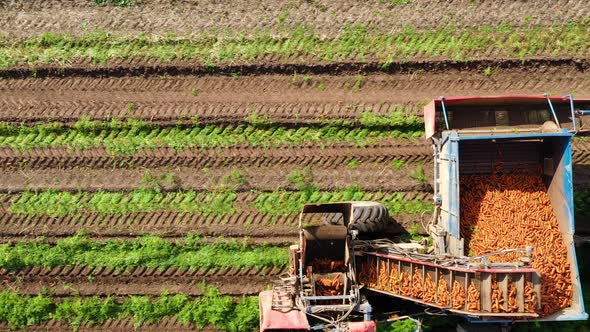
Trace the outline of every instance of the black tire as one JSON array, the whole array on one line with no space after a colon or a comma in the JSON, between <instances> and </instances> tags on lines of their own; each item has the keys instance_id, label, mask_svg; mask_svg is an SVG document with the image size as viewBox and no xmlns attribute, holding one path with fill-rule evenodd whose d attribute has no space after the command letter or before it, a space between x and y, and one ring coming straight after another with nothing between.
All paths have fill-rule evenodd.
<instances>
[{"instance_id":1,"label":"black tire","mask_svg":"<svg viewBox=\"0 0 590 332\"><path fill-rule=\"evenodd\" d=\"M325 213L324 216L324 224L328 224L335 225L343 224L343 215L340 213Z\"/></svg>"},{"instance_id":2,"label":"black tire","mask_svg":"<svg viewBox=\"0 0 590 332\"><path fill-rule=\"evenodd\" d=\"M360 201L360 202L353 202L353 217L349 228L358 230L359 233L374 233L383 231L387 226L390 220L387 209L382 203Z\"/></svg>"},{"instance_id":3,"label":"black tire","mask_svg":"<svg viewBox=\"0 0 590 332\"><path fill-rule=\"evenodd\" d=\"M352 202L353 208L353 215L349 228L358 230L359 233L374 233L383 231L387 226L390 221L387 208L382 204L374 202L362 201L358 201L356 202ZM324 224L343 224L343 218L342 214L336 213L326 213L324 217Z\"/></svg>"}]
</instances>

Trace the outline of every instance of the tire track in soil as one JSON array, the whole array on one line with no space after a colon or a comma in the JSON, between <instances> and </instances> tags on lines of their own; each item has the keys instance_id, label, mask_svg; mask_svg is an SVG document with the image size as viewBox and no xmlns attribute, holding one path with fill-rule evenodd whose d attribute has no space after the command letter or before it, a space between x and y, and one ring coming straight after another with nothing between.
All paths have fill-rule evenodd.
<instances>
[{"instance_id":1,"label":"tire track in soil","mask_svg":"<svg viewBox=\"0 0 590 332\"><path fill-rule=\"evenodd\" d=\"M17 289L19 293L34 295L50 289L54 296L71 296L78 295L82 296L103 295L119 296L138 295L147 295L160 296L164 290L168 294L185 294L191 296L198 296L203 295L202 282L217 287L222 294L235 295L254 295L266 287L281 274L286 272L287 268L277 267L253 268L208 268L202 269L172 268L162 269L139 267L118 271L112 268L80 266L62 266L51 268L37 266L13 271L0 269L0 276L6 288L12 288Z\"/></svg>"},{"instance_id":2,"label":"tire track in soil","mask_svg":"<svg viewBox=\"0 0 590 332\"><path fill-rule=\"evenodd\" d=\"M436 97L442 92L448 96L473 95L522 94L540 94L549 90L553 94L565 94L575 90L577 95L590 95L590 76L588 72L571 65L558 65L526 68L499 69L487 77L482 70L448 70L441 72L428 72L416 71L404 73L362 75L361 86L355 88L360 74L326 75L312 75L309 83L294 75L266 75L231 77L215 75L196 76L136 77L59 77L12 79L0 80L0 121L47 121L59 119L66 121L74 121L90 114L95 119L124 118L138 118L157 121L198 118L205 123L229 123L242 120L256 114L272 121L291 123L304 123L308 120L354 119L363 111L369 110L378 114L386 114L406 106L409 112L421 115L421 106Z\"/></svg>"},{"instance_id":3,"label":"tire track in soil","mask_svg":"<svg viewBox=\"0 0 590 332\"><path fill-rule=\"evenodd\" d=\"M388 140L373 144L368 144L360 147L352 143L334 144L304 144L294 147L285 146L271 149L262 147L240 146L221 148L191 148L179 151L166 147L144 149L137 153L129 155L114 155L103 148L93 148L82 150L73 150L66 147L54 148L37 148L21 151L8 148L0 148L0 165L5 169L47 169L52 168L69 169L82 167L93 168L152 168L175 167L212 168L239 166L244 167L264 167L290 165L306 165L325 168L335 168L355 160L361 163L386 163L398 159L406 161L426 161L431 158L432 150L426 140L411 141L407 140Z\"/></svg>"},{"instance_id":4,"label":"tire track in soil","mask_svg":"<svg viewBox=\"0 0 590 332\"><path fill-rule=\"evenodd\" d=\"M475 2L414 0L402 5L395 5L379 1L365 2L328 0L282 3L275 0L255 1L248 0L234 1L231 6L219 2L196 3L189 1L178 1L144 0L130 7L98 6L92 2L84 1L35 0L31 1L5 1L0 3L3 13L0 19L0 30L10 38L32 36L48 32L58 32L81 35L88 30L118 31L124 34L165 34L173 31L178 36L192 36L197 31L237 31L249 36L258 30L269 30L275 34L284 29L292 29L299 25L307 26L323 36L332 37L339 36L343 25L367 25L376 30L390 33L403 30L408 25L419 30L446 26L471 27L483 25L496 25L501 22L515 26L550 25L585 19L590 14L585 1L569 1L558 3L552 1L516 2L508 0ZM63 13L56 17L55 12Z\"/></svg>"},{"instance_id":5,"label":"tire track in soil","mask_svg":"<svg viewBox=\"0 0 590 332\"><path fill-rule=\"evenodd\" d=\"M284 167L244 167L236 166L213 168L168 167L145 169L131 169L123 168L103 169L85 168L63 169L21 169L17 172L11 169L0 168L0 192L13 193L32 191L55 190L73 192L79 192L82 187L84 192L118 192L149 188L165 191L206 191L221 188L231 188L237 191L269 191L280 190L297 191L301 184L288 180L298 172L305 172L306 168L301 165L284 165ZM331 191L358 185L364 190L369 191L405 192L410 191L432 191L433 183L432 174L433 164L429 162L410 162L397 169L390 163L366 163L360 164L353 159L349 165L339 166L332 168L310 168L310 183L322 191ZM574 164L574 190L583 190L590 187L590 164ZM425 170L426 182L422 183L412 178L420 167Z\"/></svg>"},{"instance_id":6,"label":"tire track in soil","mask_svg":"<svg viewBox=\"0 0 590 332\"><path fill-rule=\"evenodd\" d=\"M339 167L353 161L361 163L388 163L394 160L403 160L409 162L429 162L433 158L430 144L425 138L416 140L389 140L360 147L350 143L336 144L305 144L295 147L285 146L271 149L262 147L240 146L221 148L191 148L180 151L167 147L148 149L129 155L115 155L102 148L91 148L83 150L73 150L65 147L53 148L36 148L20 151L8 148L0 148L0 167L6 170L36 169L113 168L150 168L181 167L204 168L235 167L263 167L291 165L305 165L330 169ZM590 141L577 139L573 142L573 163L578 164L590 164Z\"/></svg>"},{"instance_id":7,"label":"tire track in soil","mask_svg":"<svg viewBox=\"0 0 590 332\"><path fill-rule=\"evenodd\" d=\"M0 192L14 193L32 190L55 190L77 192L82 188L86 192L106 191L111 192L129 191L137 189L152 188L168 191L177 190L207 191L222 188L230 188L241 192L253 190L262 191L272 191L279 190L296 191L302 184L291 178L299 172L306 175L308 182L323 191L331 191L357 185L361 186L363 190L397 192L404 191L430 191L432 181L427 173L427 183L421 183L412 177L418 168L432 169L432 164L408 163L396 170L390 163L360 163L352 161L350 166L343 165L328 169L320 168L307 168L303 165L286 165L282 167L239 167L201 168L179 167L175 168L127 169L123 168L105 169L80 168L70 169L21 169L17 172L9 169L0 169Z\"/></svg>"},{"instance_id":8,"label":"tire track in soil","mask_svg":"<svg viewBox=\"0 0 590 332\"><path fill-rule=\"evenodd\" d=\"M0 193L19 193L25 191L35 191L54 190L72 192L123 192L141 189L155 189L163 191L209 191L221 188L229 188L241 192L253 190L268 192L277 190L296 191L303 184L289 179L300 172L305 173L307 169L301 165L286 165L282 167L248 167L192 168L188 167L139 169L114 168L110 169L77 168L73 169L22 169L17 172L11 169L0 168ZM364 190L372 192L380 191L393 192L422 191L432 191L433 185L432 172L433 164L427 162L407 163L397 170L391 163L367 163L359 164L352 160L350 166L337 166L333 168L308 168L311 170L309 182L322 191L332 191L358 185ZM584 190L590 187L590 164L573 164L574 190ZM425 171L426 181L423 183L413 178L420 167Z\"/></svg>"}]
</instances>

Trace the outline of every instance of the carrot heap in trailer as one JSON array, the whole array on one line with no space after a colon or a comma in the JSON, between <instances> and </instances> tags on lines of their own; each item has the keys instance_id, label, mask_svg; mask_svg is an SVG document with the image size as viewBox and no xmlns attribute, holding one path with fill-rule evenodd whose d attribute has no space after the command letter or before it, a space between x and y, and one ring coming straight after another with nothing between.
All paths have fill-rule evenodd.
<instances>
[{"instance_id":1,"label":"carrot heap in trailer","mask_svg":"<svg viewBox=\"0 0 590 332\"><path fill-rule=\"evenodd\" d=\"M528 173L496 173L489 175L466 175L461 177L460 182L462 194L460 198L461 214L461 235L465 240L466 252L470 255L480 255L508 248L532 246L533 254L531 265L541 273L542 279L540 316L546 316L571 305L572 291L570 268L567 257L567 251L544 183L541 176ZM493 262L514 262L519 258L517 253L509 253L488 258ZM534 299L529 285L527 283L527 303L534 303ZM508 303L503 307L509 310L513 303Z\"/></svg>"}]
</instances>

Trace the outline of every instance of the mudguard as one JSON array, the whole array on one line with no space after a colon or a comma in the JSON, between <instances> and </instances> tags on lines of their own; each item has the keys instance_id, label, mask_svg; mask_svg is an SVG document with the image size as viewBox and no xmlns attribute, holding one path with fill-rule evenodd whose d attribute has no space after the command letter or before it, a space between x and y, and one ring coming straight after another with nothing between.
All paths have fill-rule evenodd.
<instances>
[{"instance_id":1,"label":"mudguard","mask_svg":"<svg viewBox=\"0 0 590 332\"><path fill-rule=\"evenodd\" d=\"M299 310L295 309L285 312L272 309L272 290L268 290L260 293L259 296L260 318L260 332L278 330L297 330L308 331L310 328L309 323L305 314Z\"/></svg>"}]
</instances>

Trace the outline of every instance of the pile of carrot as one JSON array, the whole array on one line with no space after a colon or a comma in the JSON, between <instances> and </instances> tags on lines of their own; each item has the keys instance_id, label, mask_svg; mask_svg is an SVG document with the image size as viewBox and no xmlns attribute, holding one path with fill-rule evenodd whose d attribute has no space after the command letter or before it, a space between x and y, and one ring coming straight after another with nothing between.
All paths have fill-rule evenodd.
<instances>
[{"instance_id":1,"label":"pile of carrot","mask_svg":"<svg viewBox=\"0 0 590 332\"><path fill-rule=\"evenodd\" d=\"M344 285L341 279L341 275L337 275L332 279L327 279L325 278L316 280L316 294L320 296L330 296L343 295L344 291Z\"/></svg>"},{"instance_id":2,"label":"pile of carrot","mask_svg":"<svg viewBox=\"0 0 590 332\"><path fill-rule=\"evenodd\" d=\"M435 284L430 274L426 274L426 279L424 283L423 300L426 302L430 303L434 303L436 294Z\"/></svg>"},{"instance_id":3,"label":"pile of carrot","mask_svg":"<svg viewBox=\"0 0 590 332\"><path fill-rule=\"evenodd\" d=\"M514 312L518 311L518 306L516 296L517 298L517 290L513 283L508 284L508 292L507 296L508 298L506 311L509 312Z\"/></svg>"},{"instance_id":4,"label":"pile of carrot","mask_svg":"<svg viewBox=\"0 0 590 332\"><path fill-rule=\"evenodd\" d=\"M453 305L452 305L454 309L458 310L462 310L464 309L465 301L466 301L465 294L465 290L463 286L456 279L453 284L452 293Z\"/></svg>"},{"instance_id":5,"label":"pile of carrot","mask_svg":"<svg viewBox=\"0 0 590 332\"><path fill-rule=\"evenodd\" d=\"M445 307L449 306L450 302L450 293L448 288L448 284L446 278L439 278L438 282L437 291L437 304L441 306Z\"/></svg>"},{"instance_id":6,"label":"pile of carrot","mask_svg":"<svg viewBox=\"0 0 590 332\"><path fill-rule=\"evenodd\" d=\"M481 310L480 297L480 292L477 288L473 282L471 282L467 292L467 310L469 311L473 311L478 312Z\"/></svg>"},{"instance_id":7,"label":"pile of carrot","mask_svg":"<svg viewBox=\"0 0 590 332\"><path fill-rule=\"evenodd\" d=\"M415 268L414 271L412 279L412 283L413 287L412 292L412 296L416 298L422 299L424 294L424 285L423 281L422 274L418 269L419 268Z\"/></svg>"},{"instance_id":8,"label":"pile of carrot","mask_svg":"<svg viewBox=\"0 0 590 332\"><path fill-rule=\"evenodd\" d=\"M389 284L383 285L381 286L383 290L389 291L393 293L398 294L401 292L401 280L400 275L398 269L394 267L394 268L391 269L389 276ZM382 272L385 273L385 271Z\"/></svg>"},{"instance_id":9,"label":"pile of carrot","mask_svg":"<svg viewBox=\"0 0 590 332\"><path fill-rule=\"evenodd\" d=\"M390 282L390 275L388 275L387 270L387 264L385 261L381 261L379 267L378 286L383 289L384 288L388 288L388 286Z\"/></svg>"},{"instance_id":10,"label":"pile of carrot","mask_svg":"<svg viewBox=\"0 0 590 332\"><path fill-rule=\"evenodd\" d=\"M494 281L491 286L492 290L492 294L491 299L492 297L491 311L495 313L502 312L500 311L504 312L504 300L502 292L498 285L496 281Z\"/></svg>"},{"instance_id":11,"label":"pile of carrot","mask_svg":"<svg viewBox=\"0 0 590 332\"><path fill-rule=\"evenodd\" d=\"M525 283L524 294L525 292L524 299L525 311L530 312L535 312L535 310L537 302L537 296L533 288L533 286L532 282L528 281Z\"/></svg>"},{"instance_id":12,"label":"pile of carrot","mask_svg":"<svg viewBox=\"0 0 590 332\"><path fill-rule=\"evenodd\" d=\"M413 293L411 278L409 274L410 273L404 272L403 271L399 274L400 284L400 291L401 295L411 297Z\"/></svg>"},{"instance_id":13,"label":"pile of carrot","mask_svg":"<svg viewBox=\"0 0 590 332\"><path fill-rule=\"evenodd\" d=\"M470 255L479 255L510 248L523 248L527 246L533 246L532 267L540 272L542 277L541 308L538 312L541 316L546 316L571 305L572 289L569 264L567 258L567 250L562 238L556 217L552 209L546 187L543 182L541 176L523 173L497 173L490 175L470 175L461 177L461 235L465 240L466 253ZM519 259L518 252L490 257L491 262L513 262ZM503 299L498 298L497 306L493 305L493 309L500 311L502 307L509 311L510 302L504 307ZM533 301L529 295L529 304Z\"/></svg>"},{"instance_id":14,"label":"pile of carrot","mask_svg":"<svg viewBox=\"0 0 590 332\"><path fill-rule=\"evenodd\" d=\"M312 268L315 273L320 273L341 272L346 272L346 267L343 260L339 260L337 261L326 258L321 258L319 259L314 259L311 263Z\"/></svg>"},{"instance_id":15,"label":"pile of carrot","mask_svg":"<svg viewBox=\"0 0 590 332\"><path fill-rule=\"evenodd\" d=\"M359 272L358 277L360 283L366 285L370 287L377 287L379 283L377 272L376 261L372 260L368 261L362 261Z\"/></svg>"}]
</instances>

